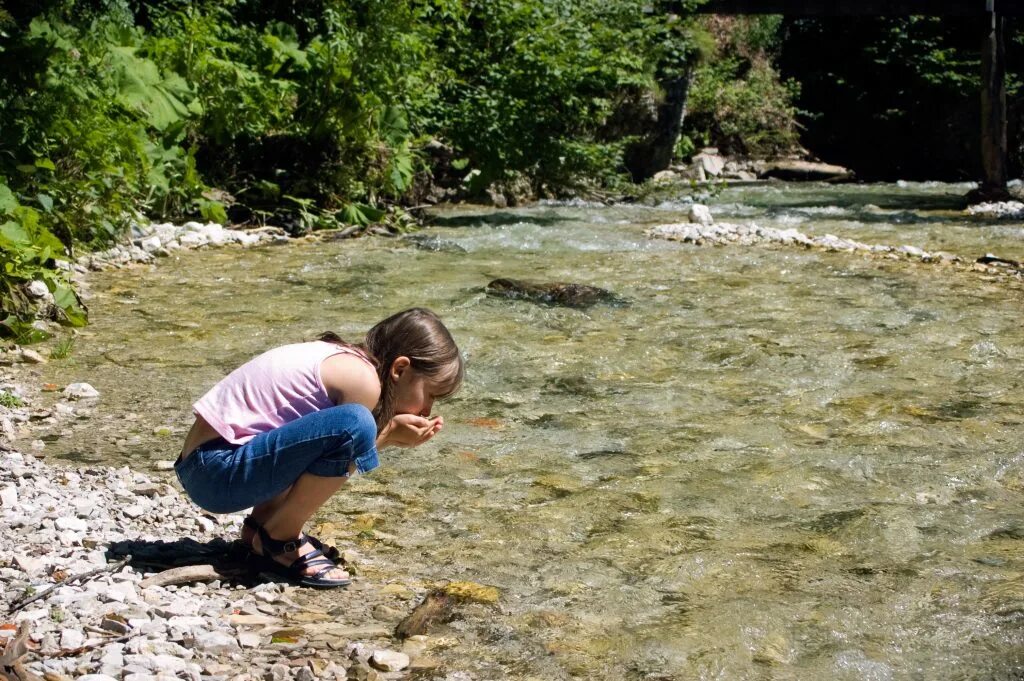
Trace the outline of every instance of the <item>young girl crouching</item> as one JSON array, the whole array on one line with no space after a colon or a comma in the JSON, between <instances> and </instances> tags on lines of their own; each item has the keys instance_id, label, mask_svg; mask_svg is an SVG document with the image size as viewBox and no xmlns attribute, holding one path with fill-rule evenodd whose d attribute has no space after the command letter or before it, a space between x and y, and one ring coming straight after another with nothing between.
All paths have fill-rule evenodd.
<instances>
[{"instance_id":1,"label":"young girl crouching","mask_svg":"<svg viewBox=\"0 0 1024 681\"><path fill-rule=\"evenodd\" d=\"M337 550L302 532L305 522L357 471L365 474L379 466L378 449L388 446L415 447L431 439L443 428L443 417L430 415L434 402L456 393L464 377L463 359L449 331L432 311L414 307L387 318L369 329L363 343L351 344L329 332L316 341L286 345L269 350L231 372L193 405L195 419L174 469L186 493L200 507L212 513L230 513L253 507L244 521L241 540L250 547L252 558L263 568L279 573L301 585L325 588L348 586L350 575L336 565Z\"/></svg>"}]
</instances>

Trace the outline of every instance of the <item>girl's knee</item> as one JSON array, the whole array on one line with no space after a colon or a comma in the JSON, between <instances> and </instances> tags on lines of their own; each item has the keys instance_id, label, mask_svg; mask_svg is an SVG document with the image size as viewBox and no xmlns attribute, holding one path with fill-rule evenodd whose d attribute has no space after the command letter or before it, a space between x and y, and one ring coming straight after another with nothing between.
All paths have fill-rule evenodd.
<instances>
[{"instance_id":1,"label":"girl's knee","mask_svg":"<svg viewBox=\"0 0 1024 681\"><path fill-rule=\"evenodd\" d=\"M377 433L376 422L370 410L361 404L344 404L332 408L332 412L336 413L338 419L342 421L352 439L357 453L364 452L375 445Z\"/></svg>"}]
</instances>

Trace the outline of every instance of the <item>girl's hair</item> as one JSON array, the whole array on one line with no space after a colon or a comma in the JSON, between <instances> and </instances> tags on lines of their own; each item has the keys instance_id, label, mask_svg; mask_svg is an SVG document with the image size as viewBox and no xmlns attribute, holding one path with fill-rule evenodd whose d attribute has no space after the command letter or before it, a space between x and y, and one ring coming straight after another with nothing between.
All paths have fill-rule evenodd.
<instances>
[{"instance_id":1,"label":"girl's hair","mask_svg":"<svg viewBox=\"0 0 1024 681\"><path fill-rule=\"evenodd\" d=\"M411 308L395 314L374 325L367 333L363 343L349 344L332 332L322 334L319 339L354 349L367 357L376 368L381 385L381 397L373 412L378 428L383 428L394 415L394 387L389 375L392 364L400 356L409 357L411 368L437 382L443 392L435 397L441 400L452 395L460 388L464 375L464 366L461 354L450 333L436 314L426 308Z\"/></svg>"}]
</instances>

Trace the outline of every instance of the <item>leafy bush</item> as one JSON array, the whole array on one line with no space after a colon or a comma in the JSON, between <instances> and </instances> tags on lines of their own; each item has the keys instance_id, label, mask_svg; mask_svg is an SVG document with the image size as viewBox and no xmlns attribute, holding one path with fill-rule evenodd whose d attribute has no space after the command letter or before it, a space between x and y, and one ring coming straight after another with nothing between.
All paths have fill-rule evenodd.
<instances>
[{"instance_id":1,"label":"leafy bush","mask_svg":"<svg viewBox=\"0 0 1024 681\"><path fill-rule=\"evenodd\" d=\"M799 140L796 123L797 112L794 102L800 91L799 85L793 80L782 80L771 62L779 43L778 31L782 17L735 18L715 17L705 21L717 47L713 55L703 61L695 71L688 104L688 115L685 125L686 135L702 144L711 144L721 147L726 153L763 157L788 152L797 147Z\"/></svg>"},{"instance_id":2,"label":"leafy bush","mask_svg":"<svg viewBox=\"0 0 1024 681\"><path fill-rule=\"evenodd\" d=\"M43 282L53 298L53 305L58 320L72 326L83 326L86 321L86 313L63 272L55 267L55 260L63 250L63 244L41 224L39 211L20 205L10 188L0 179L0 220L7 219L0 224L0 295L0 307L4 314L0 324L5 333L21 342L30 342L44 338L48 335L32 326L37 307L26 293L27 284L38 281ZM37 199L48 209L51 205L50 198L41 196Z\"/></svg>"}]
</instances>

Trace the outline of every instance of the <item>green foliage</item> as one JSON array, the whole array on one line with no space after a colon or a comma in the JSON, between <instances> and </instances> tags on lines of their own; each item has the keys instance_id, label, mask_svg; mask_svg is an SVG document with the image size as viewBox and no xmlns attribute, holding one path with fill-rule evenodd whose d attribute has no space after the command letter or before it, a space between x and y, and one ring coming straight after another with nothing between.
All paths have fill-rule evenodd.
<instances>
[{"instance_id":1,"label":"green foliage","mask_svg":"<svg viewBox=\"0 0 1024 681\"><path fill-rule=\"evenodd\" d=\"M35 307L26 292L27 285L35 281L43 282L54 299L54 306L59 321L74 326L83 326L86 321L86 313L62 271L55 267L55 260L63 254L63 245L42 223L42 217L39 211L21 204L6 183L0 177L0 309L4 318L0 322L0 333L14 338L20 342L34 342L42 339L47 335L31 326L35 313ZM52 205L48 197L35 197L45 207Z\"/></svg>"},{"instance_id":2,"label":"green foliage","mask_svg":"<svg viewBox=\"0 0 1024 681\"><path fill-rule=\"evenodd\" d=\"M795 99L799 93L799 86L795 81L781 79L770 58L779 46L779 29L782 17L768 16L749 18L716 18L709 28L717 48L696 69L688 103L688 117L685 123L686 134L693 140L718 146L726 153L765 157L790 151L798 145Z\"/></svg>"},{"instance_id":3,"label":"green foliage","mask_svg":"<svg viewBox=\"0 0 1024 681\"><path fill-rule=\"evenodd\" d=\"M0 406L11 409L23 406L24 402L20 397L4 390L0 390Z\"/></svg>"}]
</instances>

